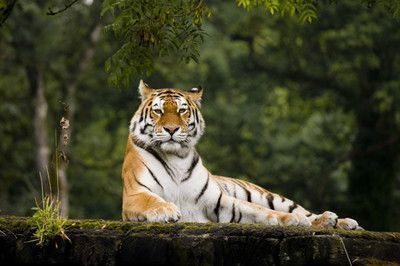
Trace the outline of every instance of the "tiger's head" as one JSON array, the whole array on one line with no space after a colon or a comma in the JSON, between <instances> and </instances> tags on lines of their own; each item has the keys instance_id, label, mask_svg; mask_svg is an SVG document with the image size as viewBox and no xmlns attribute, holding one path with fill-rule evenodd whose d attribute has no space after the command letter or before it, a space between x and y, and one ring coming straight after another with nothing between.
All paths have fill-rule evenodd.
<instances>
[{"instance_id":1,"label":"tiger's head","mask_svg":"<svg viewBox=\"0 0 400 266\"><path fill-rule=\"evenodd\" d=\"M141 99L141 104L131 120L129 129L131 135L136 143L145 148L150 148L161 151L168 154L183 156L197 143L204 131L205 124L202 116L199 110L201 98L203 93L201 88L194 88L189 91L184 91L179 89L173 88L152 89L141 80L139 84L139 91Z\"/></svg>"}]
</instances>

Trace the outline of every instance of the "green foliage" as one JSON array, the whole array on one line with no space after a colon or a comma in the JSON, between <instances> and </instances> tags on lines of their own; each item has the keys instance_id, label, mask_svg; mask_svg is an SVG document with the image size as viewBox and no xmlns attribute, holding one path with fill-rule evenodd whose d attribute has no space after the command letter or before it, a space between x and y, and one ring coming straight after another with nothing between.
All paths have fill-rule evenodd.
<instances>
[{"instance_id":1,"label":"green foliage","mask_svg":"<svg viewBox=\"0 0 400 266\"><path fill-rule=\"evenodd\" d=\"M37 242L38 245L44 245L50 240L57 236L60 236L64 239L69 240L68 236L65 233L65 229L66 219L63 219L59 214L59 210L60 202L56 199L50 196L46 196L42 198L42 202L32 209L35 211L31 219L36 229L33 235L34 239L33 241Z\"/></svg>"},{"instance_id":2,"label":"green foliage","mask_svg":"<svg viewBox=\"0 0 400 266\"><path fill-rule=\"evenodd\" d=\"M121 46L115 53L106 63L106 71L110 73L109 80L114 87L121 84L127 87L131 84L132 79L137 74L143 75L151 73L154 69L154 57L159 57L172 56L179 60L187 61L192 60L197 61L199 56L199 47L203 40L204 36L204 32L201 27L203 22L203 17L210 14L210 11L202 1L182 1L178 0L168 1L144 0L140 1L132 0L106 0L103 5L103 9L102 14L109 13L113 16L112 23L106 26L106 30L112 31L120 42Z\"/></svg>"},{"instance_id":3,"label":"green foliage","mask_svg":"<svg viewBox=\"0 0 400 266\"><path fill-rule=\"evenodd\" d=\"M239 6L249 10L249 9L261 7L263 8L272 15L279 14L283 16L288 15L292 16L296 14L301 22L308 22L310 23L317 19L318 15L318 9L326 3L334 4L338 4L338 0L328 0L324 1L310 0L304 0L300 1L296 0L236 0ZM364 6L370 8L379 8L384 7L395 19L400 17L400 0L360 0L359 6Z\"/></svg>"},{"instance_id":4,"label":"green foliage","mask_svg":"<svg viewBox=\"0 0 400 266\"><path fill-rule=\"evenodd\" d=\"M400 16L400 1L398 0L361 0L361 2L369 8L372 8L376 6L382 6L392 14L394 18L399 18Z\"/></svg>"},{"instance_id":5,"label":"green foliage","mask_svg":"<svg viewBox=\"0 0 400 266\"><path fill-rule=\"evenodd\" d=\"M286 1L288 0L237 0L238 5L244 8L249 9L253 8L262 7L268 12L272 15L276 14L280 14L282 16L288 15L292 16L297 14L301 22L311 22L317 19L317 5L318 1L314 0L305 0L301 1L293 0Z\"/></svg>"}]
</instances>

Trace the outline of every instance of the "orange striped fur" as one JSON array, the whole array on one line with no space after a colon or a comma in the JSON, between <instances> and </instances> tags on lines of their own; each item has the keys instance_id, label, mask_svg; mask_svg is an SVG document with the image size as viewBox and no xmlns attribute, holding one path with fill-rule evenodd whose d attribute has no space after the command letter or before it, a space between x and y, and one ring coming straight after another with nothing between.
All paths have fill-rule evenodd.
<instances>
[{"instance_id":1,"label":"orange striped fur","mask_svg":"<svg viewBox=\"0 0 400 266\"><path fill-rule=\"evenodd\" d=\"M152 89L141 80L139 90L142 101L140 106L132 118L129 129L129 136L122 170L123 186L123 194L122 217L124 221L174 222L178 221L203 222L262 223L272 225L283 225L314 226L327 228L360 229L357 222L351 218L338 219L337 215L328 211L321 214L315 214L305 209L296 203L288 199L249 182L233 178L213 175L204 166L195 148L204 131L205 125L200 110L200 102L203 92L201 88L197 88L187 91L172 88L158 89Z\"/></svg>"}]
</instances>

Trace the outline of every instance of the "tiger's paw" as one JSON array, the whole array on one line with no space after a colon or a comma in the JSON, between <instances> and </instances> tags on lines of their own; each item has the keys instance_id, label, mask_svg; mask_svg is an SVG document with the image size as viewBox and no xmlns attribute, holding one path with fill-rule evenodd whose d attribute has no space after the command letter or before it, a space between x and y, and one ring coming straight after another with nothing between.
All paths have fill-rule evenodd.
<instances>
[{"instance_id":1,"label":"tiger's paw","mask_svg":"<svg viewBox=\"0 0 400 266\"><path fill-rule=\"evenodd\" d=\"M297 216L299 220L299 224L297 225L301 226L310 227L312 224L309 220L304 214L296 213L295 215Z\"/></svg>"},{"instance_id":2,"label":"tiger's paw","mask_svg":"<svg viewBox=\"0 0 400 266\"><path fill-rule=\"evenodd\" d=\"M338 222L338 217L335 213L327 211L326 211L320 215L319 216L319 217L315 219L312 223L313 226L325 228L335 228Z\"/></svg>"},{"instance_id":3,"label":"tiger's paw","mask_svg":"<svg viewBox=\"0 0 400 266\"><path fill-rule=\"evenodd\" d=\"M305 215L300 214L288 213L273 211L275 212L267 214L267 218L261 222L270 225L294 226L311 226L311 224Z\"/></svg>"},{"instance_id":4,"label":"tiger's paw","mask_svg":"<svg viewBox=\"0 0 400 266\"><path fill-rule=\"evenodd\" d=\"M171 203L163 203L148 209L141 213L135 212L130 212L128 211L124 213L125 217L130 221L145 222L166 222L166 223L178 221L181 217L181 214L177 206Z\"/></svg>"},{"instance_id":5,"label":"tiger's paw","mask_svg":"<svg viewBox=\"0 0 400 266\"><path fill-rule=\"evenodd\" d=\"M311 222L309 221L305 215L298 213L286 213L281 216L281 225L290 226L311 226Z\"/></svg>"},{"instance_id":6,"label":"tiger's paw","mask_svg":"<svg viewBox=\"0 0 400 266\"><path fill-rule=\"evenodd\" d=\"M266 218L262 223L269 225L279 225L279 217L275 214L268 214Z\"/></svg>"},{"instance_id":7,"label":"tiger's paw","mask_svg":"<svg viewBox=\"0 0 400 266\"><path fill-rule=\"evenodd\" d=\"M337 226L337 228L347 230L364 230L363 228L359 226L357 221L353 219L349 218L344 218L342 219L338 219Z\"/></svg>"}]
</instances>

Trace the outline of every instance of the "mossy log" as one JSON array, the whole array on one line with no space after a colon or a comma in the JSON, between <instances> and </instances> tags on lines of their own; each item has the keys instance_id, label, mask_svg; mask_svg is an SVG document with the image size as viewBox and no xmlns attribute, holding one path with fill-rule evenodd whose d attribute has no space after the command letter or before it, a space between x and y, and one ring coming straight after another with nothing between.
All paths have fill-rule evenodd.
<instances>
[{"instance_id":1,"label":"mossy log","mask_svg":"<svg viewBox=\"0 0 400 266\"><path fill-rule=\"evenodd\" d=\"M290 227L256 225L179 223L173 224L124 222L97 220L68 220L65 232L71 241L58 237L49 240L41 247L33 238L35 227L29 218L0 216L0 265L29 264L46 265L50 264L63 265L224 265L400 265L400 233L360 231L326 230L314 228Z\"/></svg>"}]
</instances>

